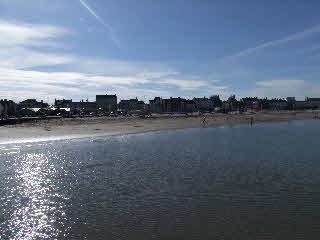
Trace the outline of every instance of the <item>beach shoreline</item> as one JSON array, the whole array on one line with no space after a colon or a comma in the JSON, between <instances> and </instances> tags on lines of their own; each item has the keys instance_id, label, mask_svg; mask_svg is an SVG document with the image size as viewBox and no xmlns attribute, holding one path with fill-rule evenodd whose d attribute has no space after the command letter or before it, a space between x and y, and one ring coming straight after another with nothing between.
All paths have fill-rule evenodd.
<instances>
[{"instance_id":1,"label":"beach shoreline","mask_svg":"<svg viewBox=\"0 0 320 240\"><path fill-rule=\"evenodd\" d=\"M196 115L174 114L175 115L165 114L155 114L150 118L145 118L133 117L127 118L123 117L113 118L103 117L81 118L45 120L14 125L9 125L0 127L0 144L18 143L40 141L67 139L105 136L126 134L141 133L155 131L191 128L214 127L226 125L245 124L251 125L251 119L253 120L253 124L261 122L271 122L286 121L304 119L312 119L319 115L319 111L308 112L304 111L289 112L288 110L281 112L265 112L234 114L205 114L200 116ZM205 122L202 121L205 117Z\"/></svg>"}]
</instances>

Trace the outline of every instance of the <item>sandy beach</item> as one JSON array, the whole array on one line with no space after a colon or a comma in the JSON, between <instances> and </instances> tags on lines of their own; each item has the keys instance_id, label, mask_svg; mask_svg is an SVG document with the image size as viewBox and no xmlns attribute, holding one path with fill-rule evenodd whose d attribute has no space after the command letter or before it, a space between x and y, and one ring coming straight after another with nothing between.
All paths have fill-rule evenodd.
<instances>
[{"instance_id":1,"label":"sandy beach","mask_svg":"<svg viewBox=\"0 0 320 240\"><path fill-rule=\"evenodd\" d=\"M23 142L39 140L59 139L63 139L85 137L135 133L160 130L190 128L211 127L234 124L250 124L251 116L255 123L270 121L286 121L313 118L320 113L319 111L308 112L304 111L286 112L264 112L254 113L232 114L207 114L200 116L195 115L175 114L176 115L154 114L151 118L128 117L116 117L112 118L108 117L76 118L70 118L50 120L43 120L36 122L30 122L21 124L4 126L0 127L0 143ZM206 123L202 123L205 115Z\"/></svg>"}]
</instances>

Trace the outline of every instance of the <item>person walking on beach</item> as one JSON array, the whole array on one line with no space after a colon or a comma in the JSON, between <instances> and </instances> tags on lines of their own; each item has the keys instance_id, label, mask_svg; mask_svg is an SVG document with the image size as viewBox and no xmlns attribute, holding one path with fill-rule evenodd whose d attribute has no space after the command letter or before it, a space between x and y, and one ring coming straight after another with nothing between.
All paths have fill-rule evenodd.
<instances>
[{"instance_id":1,"label":"person walking on beach","mask_svg":"<svg viewBox=\"0 0 320 240\"><path fill-rule=\"evenodd\" d=\"M252 126L254 122L254 120L252 116L251 115L250 122L251 127Z\"/></svg>"},{"instance_id":2,"label":"person walking on beach","mask_svg":"<svg viewBox=\"0 0 320 240\"><path fill-rule=\"evenodd\" d=\"M205 115L202 121L203 125L206 125L206 117Z\"/></svg>"}]
</instances>

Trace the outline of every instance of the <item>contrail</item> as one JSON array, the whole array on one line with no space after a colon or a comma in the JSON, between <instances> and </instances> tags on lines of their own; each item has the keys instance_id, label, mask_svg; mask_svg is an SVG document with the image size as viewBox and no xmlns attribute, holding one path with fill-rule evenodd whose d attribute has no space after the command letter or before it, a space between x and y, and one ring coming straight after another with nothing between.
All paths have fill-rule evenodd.
<instances>
[{"instance_id":1,"label":"contrail","mask_svg":"<svg viewBox=\"0 0 320 240\"><path fill-rule=\"evenodd\" d=\"M267 42L261 45L251 48L246 49L227 57L222 58L220 61L222 61L239 57L243 56L247 56L259 50L270 47L274 47L292 41L296 40L300 40L304 38L312 36L312 35L320 32L320 24L305 30L304 31L293 34L281 39L276 40Z\"/></svg>"},{"instance_id":2,"label":"contrail","mask_svg":"<svg viewBox=\"0 0 320 240\"><path fill-rule=\"evenodd\" d=\"M122 48L120 47L120 43L119 41L116 37L113 29L112 26L104 22L104 20L97 14L95 12L84 0L79 0L82 6L87 9L90 13L92 15L107 29L110 34L111 38L115 44L118 48Z\"/></svg>"}]
</instances>

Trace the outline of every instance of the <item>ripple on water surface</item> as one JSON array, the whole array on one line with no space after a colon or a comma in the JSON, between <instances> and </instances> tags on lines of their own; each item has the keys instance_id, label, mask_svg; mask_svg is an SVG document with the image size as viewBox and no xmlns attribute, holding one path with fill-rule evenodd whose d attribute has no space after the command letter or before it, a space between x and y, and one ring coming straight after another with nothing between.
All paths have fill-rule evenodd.
<instances>
[{"instance_id":1,"label":"ripple on water surface","mask_svg":"<svg viewBox=\"0 0 320 240\"><path fill-rule=\"evenodd\" d=\"M67 184L61 181L61 176L67 172L62 168L57 168L57 164L61 163L62 159L58 159L55 153L55 149L39 149L35 151L26 152L18 147L3 148L0 174L1 180L1 208L2 212L1 217L1 235L11 239L52 239L58 237L61 229L63 229L63 236L68 233L66 224L68 220L65 214L65 205L68 198L64 195L62 190ZM13 148L17 152L12 152Z\"/></svg>"},{"instance_id":2,"label":"ripple on water surface","mask_svg":"<svg viewBox=\"0 0 320 240\"><path fill-rule=\"evenodd\" d=\"M320 160L320 150L317 138L320 132L319 121L308 120L285 123L261 124L252 128L243 125L219 128L193 129L82 139L56 141L36 143L0 145L0 239L176 239L320 239Z\"/></svg>"}]
</instances>

